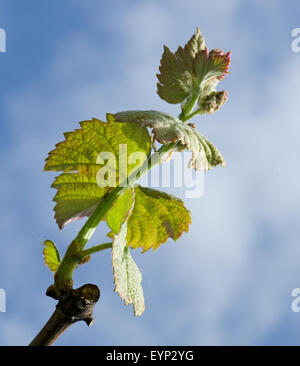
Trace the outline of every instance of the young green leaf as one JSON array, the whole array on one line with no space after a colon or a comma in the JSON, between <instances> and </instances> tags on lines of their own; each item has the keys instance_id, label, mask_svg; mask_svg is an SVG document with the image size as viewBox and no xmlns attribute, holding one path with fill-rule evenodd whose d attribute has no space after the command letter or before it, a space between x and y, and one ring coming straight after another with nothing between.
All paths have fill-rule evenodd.
<instances>
[{"instance_id":1,"label":"young green leaf","mask_svg":"<svg viewBox=\"0 0 300 366\"><path fill-rule=\"evenodd\" d=\"M168 47L164 46L164 51L159 69L160 73L157 75L159 82L157 85L157 92L160 97L169 103L173 104L177 104L182 102L193 93L193 63L197 53L205 48L205 42L198 28L196 32L185 46L184 48L180 47L178 49L175 53L171 52Z\"/></svg>"},{"instance_id":2,"label":"young green leaf","mask_svg":"<svg viewBox=\"0 0 300 366\"><path fill-rule=\"evenodd\" d=\"M97 185L96 178L92 176L87 176L80 173L62 173L60 176L56 177L51 187L57 189L57 192L53 200L56 202L55 209L55 218L60 230L66 225L81 218L89 216L94 210L98 204L99 200L108 192L112 189L109 187L100 187Z\"/></svg>"},{"instance_id":3,"label":"young green leaf","mask_svg":"<svg viewBox=\"0 0 300 366\"><path fill-rule=\"evenodd\" d=\"M107 223L112 230L107 236L114 239L114 235L119 233L121 226L129 216L127 222L127 246L134 248L142 248L144 252L150 249L156 250L161 244L166 242L170 238L177 240L184 232L188 232L189 226L191 222L191 212L185 208L183 201L167 193L152 189L139 186L132 188L128 188L124 194L117 200L115 204L109 211L106 217Z\"/></svg>"},{"instance_id":4,"label":"young green leaf","mask_svg":"<svg viewBox=\"0 0 300 366\"><path fill-rule=\"evenodd\" d=\"M143 313L145 308L143 291L141 283L142 279L142 276L139 269L131 256L129 248L126 246L127 224L126 220L121 226L119 234L113 236L114 238L112 248L112 259L114 279L115 286L115 290L124 301L126 305L133 304L135 316L141 316Z\"/></svg>"},{"instance_id":5,"label":"young green leaf","mask_svg":"<svg viewBox=\"0 0 300 366\"><path fill-rule=\"evenodd\" d=\"M230 61L230 52L225 54L220 49L215 49L209 52L205 46L205 42L198 28L196 32L184 48L179 47L174 54L165 46L159 69L160 73L157 75L159 82L157 85L157 92L161 98L169 103L174 104L182 103L193 95L200 96L204 89L211 88L213 90L219 80L223 79L228 72Z\"/></svg>"},{"instance_id":6,"label":"young green leaf","mask_svg":"<svg viewBox=\"0 0 300 366\"><path fill-rule=\"evenodd\" d=\"M141 126L145 126L152 127L154 136L156 140L163 144L171 142L180 142L179 149L181 150L186 149L192 151L192 157L188 165L196 170L201 170L206 171L217 165L225 166L225 161L216 147L197 131L197 129L187 124L172 116L162 112L154 111L124 111L115 114L115 121L119 122L136 123Z\"/></svg>"},{"instance_id":7,"label":"young green leaf","mask_svg":"<svg viewBox=\"0 0 300 366\"><path fill-rule=\"evenodd\" d=\"M222 80L228 72L230 63L230 52L226 53L218 49L215 49L209 52L206 47L204 50L200 51L196 54L193 66L194 84L199 86L200 88L207 82L213 79Z\"/></svg>"},{"instance_id":8,"label":"young green leaf","mask_svg":"<svg viewBox=\"0 0 300 366\"><path fill-rule=\"evenodd\" d=\"M185 208L183 201L175 197L164 192L148 188L138 186L134 188L135 194L132 212L128 219L127 228L127 245L135 249L139 247L143 248L143 253L151 248L155 250L163 243L164 243L170 238L176 241L184 232L188 232L189 226L191 222L191 212Z\"/></svg>"},{"instance_id":9,"label":"young green leaf","mask_svg":"<svg viewBox=\"0 0 300 366\"><path fill-rule=\"evenodd\" d=\"M108 225L115 234L119 233L121 229L121 226L125 221L130 211L134 204L135 191L134 188L129 187L115 202L111 209L108 212L106 216L106 220Z\"/></svg>"},{"instance_id":10,"label":"young green leaf","mask_svg":"<svg viewBox=\"0 0 300 366\"><path fill-rule=\"evenodd\" d=\"M108 123L96 119L80 122L81 128L71 132L65 133L65 141L59 143L54 150L49 153L45 167L45 171L62 171L63 173L55 179L52 187L57 189L57 193L54 199L56 203L55 210L55 218L60 228L70 222L89 215L97 205L100 199L122 180L126 178L131 172L139 168L150 154L151 148L151 140L146 127L137 128L126 123L122 124L113 122L113 115L107 114ZM138 159L132 159L128 164L122 164L123 169L119 169L121 165L120 160L136 152L140 153ZM106 185L99 186L99 175L103 178L107 177ZM106 157L110 152L114 155ZM123 176L118 175L120 170ZM100 153L104 153L102 159ZM108 161L105 166L105 160Z\"/></svg>"},{"instance_id":11,"label":"young green leaf","mask_svg":"<svg viewBox=\"0 0 300 366\"><path fill-rule=\"evenodd\" d=\"M204 38L201 33L199 28L197 26L196 31L196 32L187 43L183 49L180 45L175 53L175 55L183 59L187 69L191 72L192 72L193 68L193 64L196 54L200 51L205 49L205 42Z\"/></svg>"},{"instance_id":12,"label":"young green leaf","mask_svg":"<svg viewBox=\"0 0 300 366\"><path fill-rule=\"evenodd\" d=\"M61 260L60 254L58 250L53 242L49 240L47 240L43 243L45 247L43 251L44 261L45 263L52 272L56 272L60 264Z\"/></svg>"}]
</instances>

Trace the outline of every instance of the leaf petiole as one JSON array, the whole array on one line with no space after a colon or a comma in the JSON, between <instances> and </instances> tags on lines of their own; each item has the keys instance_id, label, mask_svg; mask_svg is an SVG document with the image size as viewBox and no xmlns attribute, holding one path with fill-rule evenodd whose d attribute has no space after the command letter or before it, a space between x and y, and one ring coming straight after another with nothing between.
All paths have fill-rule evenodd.
<instances>
[{"instance_id":1,"label":"leaf petiole","mask_svg":"<svg viewBox=\"0 0 300 366\"><path fill-rule=\"evenodd\" d=\"M87 256L101 251L107 249L112 248L112 243L106 243L96 246L94 246L85 250L81 251L81 255L83 258Z\"/></svg>"},{"instance_id":2,"label":"leaf petiole","mask_svg":"<svg viewBox=\"0 0 300 366\"><path fill-rule=\"evenodd\" d=\"M178 118L183 122L184 122L191 118L193 114L189 114L191 113L199 95L195 93L194 92L183 108L181 113Z\"/></svg>"}]
</instances>

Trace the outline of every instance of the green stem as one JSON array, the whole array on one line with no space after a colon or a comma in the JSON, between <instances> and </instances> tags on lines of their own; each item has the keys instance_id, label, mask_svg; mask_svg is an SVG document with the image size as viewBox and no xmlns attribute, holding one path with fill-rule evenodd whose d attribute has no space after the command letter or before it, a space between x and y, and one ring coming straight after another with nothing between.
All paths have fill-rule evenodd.
<instances>
[{"instance_id":1,"label":"green stem","mask_svg":"<svg viewBox=\"0 0 300 366\"><path fill-rule=\"evenodd\" d=\"M103 244L89 248L85 250L81 251L81 254L83 258L87 256L103 250L110 248L112 248L112 243L105 243Z\"/></svg>"},{"instance_id":2,"label":"green stem","mask_svg":"<svg viewBox=\"0 0 300 366\"><path fill-rule=\"evenodd\" d=\"M82 251L86 244L89 241L93 234L103 217L106 213L112 206L115 201L126 189L127 187L117 186L106 196L102 199L97 207L93 213L86 222L78 234L75 240L79 243L80 249Z\"/></svg>"},{"instance_id":3,"label":"green stem","mask_svg":"<svg viewBox=\"0 0 300 366\"><path fill-rule=\"evenodd\" d=\"M184 122L190 119L196 115L206 114L205 113L203 110L197 109L196 110L185 117L182 121Z\"/></svg>"},{"instance_id":4,"label":"green stem","mask_svg":"<svg viewBox=\"0 0 300 366\"><path fill-rule=\"evenodd\" d=\"M192 94L192 95L183 108L183 109L180 115L179 114L179 119L184 122L188 120L190 118L189 115L193 109L194 106L197 100L198 96L198 94Z\"/></svg>"}]
</instances>

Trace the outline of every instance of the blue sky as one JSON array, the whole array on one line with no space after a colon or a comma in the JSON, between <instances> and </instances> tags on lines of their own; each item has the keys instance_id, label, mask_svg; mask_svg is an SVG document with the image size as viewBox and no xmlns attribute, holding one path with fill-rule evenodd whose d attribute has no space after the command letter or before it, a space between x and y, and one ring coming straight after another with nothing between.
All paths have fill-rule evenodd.
<instances>
[{"instance_id":1,"label":"blue sky","mask_svg":"<svg viewBox=\"0 0 300 366\"><path fill-rule=\"evenodd\" d=\"M231 73L219 87L228 91L229 99L219 112L195 120L199 130L219 147L227 162L226 169L216 168L205 175L205 195L199 199L186 199L186 205L192 212L193 222L189 232L174 244L171 240L154 253L142 254L137 250L132 254L142 271L147 310L141 318L134 318L131 307L125 307L113 288L110 252L99 254L87 265L80 268L75 276L75 285L91 282L99 285L102 295L95 312L96 322L90 329L80 323L75 325L58 340L57 345L300 345L300 315L291 311L291 290L300 286L299 261L300 254L299 229L300 203L299 186L300 172L298 167L299 137L300 54L291 51L291 30L300 26L298 1L213 0L209 2L192 0L141 1L47 0L0 0L0 25L7 33L7 53L0 53L0 154L1 164L0 197L1 207L0 285L7 293L7 312L0 314L0 345L23 345L28 343L53 311L54 302L43 294L51 281L51 276L41 260L42 242L50 238L63 250L80 228L81 223L73 223L60 232L53 219L53 190L49 188L54 174L43 172L43 160L56 143L62 139L62 133L77 128L79 121L93 117L104 118L106 112L115 112L128 109L154 109L178 115L178 107L164 103L155 93L156 75L164 43L174 50L188 40L199 25L209 47L232 51ZM105 226L101 224L91 244L102 243L106 233ZM184 193L177 189L176 194L183 197Z\"/></svg>"}]
</instances>

